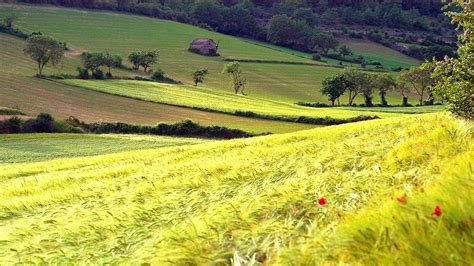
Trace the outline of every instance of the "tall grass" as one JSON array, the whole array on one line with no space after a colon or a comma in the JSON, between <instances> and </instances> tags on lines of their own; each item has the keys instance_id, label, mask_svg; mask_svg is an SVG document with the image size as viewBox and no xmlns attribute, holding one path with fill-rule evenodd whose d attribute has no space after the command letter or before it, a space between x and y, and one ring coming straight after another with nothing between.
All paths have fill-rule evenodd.
<instances>
[{"instance_id":1,"label":"tall grass","mask_svg":"<svg viewBox=\"0 0 474 266\"><path fill-rule=\"evenodd\" d=\"M217 263L318 264L324 262L397 264L426 264L434 261L443 264L453 261L466 264L472 263L472 187L473 132L471 124L443 115L428 114L356 123L310 130L296 133L210 143L201 145L174 147L84 158L55 160L47 162L0 166L0 242L3 246L0 252L2 262L99 263L204 264ZM440 205L444 214L439 217L430 217L434 205ZM404 194L408 202L404 206L393 199ZM327 198L324 206L316 204L319 197ZM418 192L422 186L426 193Z\"/></svg>"}]
</instances>

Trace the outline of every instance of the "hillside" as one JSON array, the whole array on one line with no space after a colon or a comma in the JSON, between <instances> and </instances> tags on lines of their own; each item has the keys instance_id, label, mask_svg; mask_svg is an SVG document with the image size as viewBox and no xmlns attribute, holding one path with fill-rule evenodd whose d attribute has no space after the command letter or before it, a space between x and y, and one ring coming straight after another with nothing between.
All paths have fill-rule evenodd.
<instances>
[{"instance_id":1,"label":"hillside","mask_svg":"<svg viewBox=\"0 0 474 266\"><path fill-rule=\"evenodd\" d=\"M193 71L202 68L209 68L209 73L204 84L208 87L225 91L229 91L229 82L228 77L221 73L226 58L239 59L248 59L266 61L278 61L296 63L315 64L311 65L260 63L243 63L244 70L248 81L248 93L253 96L275 100L290 102L302 101L311 102L327 100L319 92L322 80L326 77L339 73L341 69L337 67L320 66L321 62L316 62L304 57L294 55L292 50L270 47L270 48L237 38L174 22L116 13L51 7L19 6L4 6L0 6L0 17L9 13L15 13L19 14L16 26L26 32L40 31L55 38L66 42L73 50L69 57L58 70L52 69L48 70L48 74L63 73L71 73L76 74L76 67L80 64L77 55L83 51L99 52L107 49L110 53L121 55L124 61L129 53L136 50L155 49L159 50L160 54L158 65L154 68L162 68L167 74L176 79L190 84ZM194 54L187 51L190 41L198 37L208 37L220 41L220 57L207 57ZM399 103L401 97L389 95L389 100ZM77 23L80 21L87 21L87 23ZM117 75L125 73L118 71ZM406 62L400 61L405 66Z\"/></svg>"},{"instance_id":2,"label":"hillside","mask_svg":"<svg viewBox=\"0 0 474 266\"><path fill-rule=\"evenodd\" d=\"M26 57L22 51L25 45L20 39L8 35L0 34L0 62L3 66L0 70L0 106L13 108L17 107L29 115L34 116L40 112L48 112L59 118L67 118L72 115L77 117L87 122L92 122L100 120L109 121L119 121L131 123L154 124L161 122L172 123L187 119L207 125L220 125L258 133L267 132L279 133L312 128L314 126L239 117L222 114L206 112L135 100L133 99L104 94L45 80L34 78L34 62ZM73 68L79 64L79 60L67 56L64 64L57 69L48 67L46 71L55 73L64 71L64 69Z\"/></svg>"},{"instance_id":3,"label":"hillside","mask_svg":"<svg viewBox=\"0 0 474 266\"><path fill-rule=\"evenodd\" d=\"M173 147L83 158L68 158L36 163L0 165L0 184L3 190L0 196L0 241L5 247L0 253L0 260L6 263L31 263L47 261L51 263L131 263L174 264L245 263L298 264L324 261L338 263L413 264L468 264L474 260L472 246L465 244L474 242L472 226L474 176L472 124L441 114L428 114L363 122L280 135L209 143L201 145ZM431 216L435 204L441 207L441 216ZM317 204L320 197L327 199L324 205Z\"/></svg>"}]
</instances>

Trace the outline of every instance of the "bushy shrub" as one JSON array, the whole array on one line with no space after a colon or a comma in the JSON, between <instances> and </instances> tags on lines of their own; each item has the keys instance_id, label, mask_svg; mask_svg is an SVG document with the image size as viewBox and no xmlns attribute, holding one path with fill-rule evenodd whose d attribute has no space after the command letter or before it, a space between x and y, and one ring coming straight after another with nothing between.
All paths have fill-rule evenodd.
<instances>
[{"instance_id":1,"label":"bushy shrub","mask_svg":"<svg viewBox=\"0 0 474 266\"><path fill-rule=\"evenodd\" d=\"M78 77L81 79L88 79L90 78L89 71L87 69L80 67L77 68L78 73Z\"/></svg>"},{"instance_id":2,"label":"bushy shrub","mask_svg":"<svg viewBox=\"0 0 474 266\"><path fill-rule=\"evenodd\" d=\"M157 70L152 74L151 79L156 81L160 81L164 80L165 76L165 73L161 68Z\"/></svg>"},{"instance_id":3,"label":"bushy shrub","mask_svg":"<svg viewBox=\"0 0 474 266\"><path fill-rule=\"evenodd\" d=\"M52 133L54 130L54 120L52 116L50 114L46 113L40 113L37 117L36 119L32 119L25 121L24 126L24 131L28 133Z\"/></svg>"},{"instance_id":4,"label":"bushy shrub","mask_svg":"<svg viewBox=\"0 0 474 266\"><path fill-rule=\"evenodd\" d=\"M92 73L92 78L97 79L104 79L104 74L102 70L98 69L96 70Z\"/></svg>"},{"instance_id":5,"label":"bushy shrub","mask_svg":"<svg viewBox=\"0 0 474 266\"><path fill-rule=\"evenodd\" d=\"M321 61L321 55L318 53L313 53L312 56L312 60L319 61Z\"/></svg>"},{"instance_id":6,"label":"bushy shrub","mask_svg":"<svg viewBox=\"0 0 474 266\"><path fill-rule=\"evenodd\" d=\"M22 128L21 121L21 119L17 117L11 117L3 122L2 124L0 121L0 133L9 133L11 134L16 133L20 133Z\"/></svg>"},{"instance_id":7,"label":"bushy shrub","mask_svg":"<svg viewBox=\"0 0 474 266\"><path fill-rule=\"evenodd\" d=\"M160 135L177 136L200 137L222 139L240 138L253 136L255 135L239 130L216 126L210 127L197 124L189 120L185 120L174 124L159 124L155 127L149 126L134 125L118 122L113 123L107 122L99 122L83 125L85 131L100 134L110 133L131 134L147 134Z\"/></svg>"}]
</instances>

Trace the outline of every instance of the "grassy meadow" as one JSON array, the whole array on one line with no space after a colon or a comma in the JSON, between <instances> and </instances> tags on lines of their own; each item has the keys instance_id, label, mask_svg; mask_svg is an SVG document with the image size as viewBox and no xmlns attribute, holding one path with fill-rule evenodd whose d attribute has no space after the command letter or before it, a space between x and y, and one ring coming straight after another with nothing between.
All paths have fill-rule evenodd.
<instances>
[{"instance_id":1,"label":"grassy meadow","mask_svg":"<svg viewBox=\"0 0 474 266\"><path fill-rule=\"evenodd\" d=\"M154 68L163 68L167 74L176 79L191 84L192 73L197 69L208 68L210 73L206 78L206 86L225 91L229 91L228 77L221 73L226 58L234 58L260 60L271 60L320 64L290 49L258 43L216 33L192 26L174 22L143 17L109 12L47 7L1 5L0 10L0 17L13 13L18 14L17 27L26 32L40 31L45 34L66 42L72 50L67 59L58 69L48 70L47 73L74 73L79 63L77 55L83 51L102 51L106 49L115 54L120 54L125 60L129 52L146 49L158 49L160 53L159 64ZM258 63L243 63L245 73L249 82L249 93L257 97L290 102L301 101L327 101L319 92L322 79L341 71L341 68L320 66ZM187 51L190 41L198 37L209 37L220 41L220 57L207 57L194 54ZM388 100L399 100L397 95L389 95ZM124 74L119 71L115 70L119 74ZM130 72L126 75L135 75Z\"/></svg>"},{"instance_id":2,"label":"grassy meadow","mask_svg":"<svg viewBox=\"0 0 474 266\"><path fill-rule=\"evenodd\" d=\"M0 241L3 247L0 251L0 261L7 263L53 263L196 264L318 264L322 262L333 264L345 263L378 264L470 264L474 261L472 219L474 208L473 124L443 114L424 114L320 128L293 133L238 140L211 142L204 145L187 145L88 157L57 159L49 161L0 165ZM441 216L431 216L436 204L441 207ZM317 204L320 197L327 199L324 205Z\"/></svg>"},{"instance_id":3,"label":"grassy meadow","mask_svg":"<svg viewBox=\"0 0 474 266\"><path fill-rule=\"evenodd\" d=\"M66 158L90 156L128 151L176 146L198 144L210 142L207 140L190 138L183 138L156 136L118 135L97 135L75 134L17 134L15 135L2 135L0 138L0 164L9 163L44 161L60 158Z\"/></svg>"}]
</instances>

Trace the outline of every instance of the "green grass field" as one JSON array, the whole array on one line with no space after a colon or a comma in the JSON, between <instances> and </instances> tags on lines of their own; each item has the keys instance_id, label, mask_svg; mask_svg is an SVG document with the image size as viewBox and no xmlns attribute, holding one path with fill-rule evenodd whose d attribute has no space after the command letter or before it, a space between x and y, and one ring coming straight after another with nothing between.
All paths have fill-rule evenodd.
<instances>
[{"instance_id":1,"label":"green grass field","mask_svg":"<svg viewBox=\"0 0 474 266\"><path fill-rule=\"evenodd\" d=\"M349 39L341 39L339 40L342 45L346 45L348 47L357 55L361 55L368 60L373 61L379 62L383 65L391 68L395 67L399 67L408 68L414 65L420 65L421 61L403 54L395 50L391 49L379 44L366 40L347 38Z\"/></svg>"},{"instance_id":2,"label":"green grass field","mask_svg":"<svg viewBox=\"0 0 474 266\"><path fill-rule=\"evenodd\" d=\"M89 156L104 154L116 153L124 151L138 150L185 145L198 144L209 142L209 140L155 136L119 135L96 135L74 134L19 134L15 135L0 135L0 164L5 163L11 163L41 161L45 161L53 159L67 157L67 158Z\"/></svg>"},{"instance_id":3,"label":"green grass field","mask_svg":"<svg viewBox=\"0 0 474 266\"><path fill-rule=\"evenodd\" d=\"M67 84L107 93L160 103L165 103L191 107L204 108L231 113L238 111L250 111L259 114L292 117L306 116L311 117L329 117L342 119L346 118L350 118L366 114L377 115L381 117L388 117L401 114L390 113L386 112L367 111L368 108L359 110L355 108L348 110L337 108L315 108L305 107L283 102L274 101L222 92L218 90L211 89L186 85L173 85L153 82L122 80L105 81L79 80L68 79L60 82Z\"/></svg>"},{"instance_id":4,"label":"green grass field","mask_svg":"<svg viewBox=\"0 0 474 266\"><path fill-rule=\"evenodd\" d=\"M0 244L0 261L7 263L97 264L101 263L130 264L318 264L322 261L329 264L397 264L426 265L470 264L474 261L472 217L474 206L473 125L442 114L425 114L321 128L295 133L236 140L213 142L203 145L172 147L90 157L59 159L43 162L0 165ZM431 217L435 205L441 206L442 215L438 217ZM316 202L320 196L327 200L323 207ZM396 197L404 197L405 204L397 202Z\"/></svg>"},{"instance_id":5,"label":"green grass field","mask_svg":"<svg viewBox=\"0 0 474 266\"><path fill-rule=\"evenodd\" d=\"M136 16L108 12L47 7L21 6L2 5L0 9L0 17L14 12L19 16L17 26L27 32L39 31L66 42L73 49L68 58L59 69L50 70L46 73L74 73L79 63L77 56L81 51L102 51L106 49L115 54L119 54L125 59L130 52L143 49L157 49L161 52L158 67L176 79L190 83L193 71L204 67L208 68L210 73L206 79L206 86L220 90L229 91L228 77L221 73L224 63L223 58L237 58L316 63L295 51L275 46L258 44L245 40L208 31L188 25L168 21ZM327 77L339 72L340 68L317 66L273 64L244 63L243 66L249 82L249 93L257 97L290 102L301 101L327 101L319 92L322 80ZM220 41L220 49L221 57L206 57L194 54L187 51L190 41L197 37L210 37ZM399 98L389 94L389 101Z\"/></svg>"},{"instance_id":6,"label":"green grass field","mask_svg":"<svg viewBox=\"0 0 474 266\"><path fill-rule=\"evenodd\" d=\"M0 62L2 66L0 70L0 106L11 107L17 107L25 113L34 116L40 112L48 112L59 118L67 118L72 115L88 122L94 122L99 120L108 121L118 121L143 124L155 124L159 122L172 123L187 119L206 125L217 125L240 129L251 132L260 133L264 132L281 133L313 128L314 126L298 124L246 118L207 112L152 103L121 97L99 93L92 91L45 80L34 78L34 62L28 59L23 53L24 42L8 35L0 34ZM56 71L61 72L63 68L68 68L69 58L57 69L48 68L47 71Z\"/></svg>"}]
</instances>

